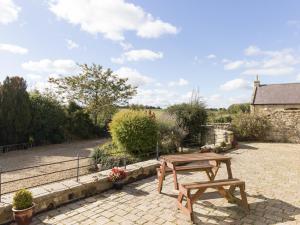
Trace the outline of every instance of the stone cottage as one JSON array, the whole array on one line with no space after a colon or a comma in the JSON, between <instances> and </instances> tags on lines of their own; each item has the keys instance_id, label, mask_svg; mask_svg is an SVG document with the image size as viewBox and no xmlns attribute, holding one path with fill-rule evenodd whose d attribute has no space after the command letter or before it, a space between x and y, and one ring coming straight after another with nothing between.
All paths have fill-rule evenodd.
<instances>
[{"instance_id":1,"label":"stone cottage","mask_svg":"<svg viewBox=\"0 0 300 225\"><path fill-rule=\"evenodd\" d=\"M294 83L274 84L262 85L258 79L254 83L254 89L252 97L251 106L251 112L264 112L269 113L280 110L300 110L300 83Z\"/></svg>"},{"instance_id":2,"label":"stone cottage","mask_svg":"<svg viewBox=\"0 0 300 225\"><path fill-rule=\"evenodd\" d=\"M268 141L300 143L300 83L273 84L267 85L261 85L258 79L254 83L254 89L251 104L251 113L257 113L266 115L269 119L271 126L266 138Z\"/></svg>"}]
</instances>

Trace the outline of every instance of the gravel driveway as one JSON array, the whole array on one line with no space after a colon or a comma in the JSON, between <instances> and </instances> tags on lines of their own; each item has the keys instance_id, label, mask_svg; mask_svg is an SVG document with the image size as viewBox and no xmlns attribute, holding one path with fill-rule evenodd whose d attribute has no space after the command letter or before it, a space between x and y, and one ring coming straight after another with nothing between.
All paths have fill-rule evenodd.
<instances>
[{"instance_id":1,"label":"gravel driveway","mask_svg":"<svg viewBox=\"0 0 300 225\"><path fill-rule=\"evenodd\" d=\"M58 162L70 160L77 158L77 153L81 157L85 157L89 156L93 148L101 144L105 143L108 139L93 139L95 140L78 141L70 143L59 144L36 147L31 149L26 150L14 151L6 153L0 153L0 166L3 172L4 171L12 170ZM1 191L3 193L16 190L21 188L33 186L61 179L64 179L75 176L77 171L76 169L55 173L55 171L72 168L76 168L77 164L77 161L71 161L67 162L33 168L14 171L13 172L3 173L1 177L3 183L19 179L25 179L5 184L2 184ZM82 159L80 162L80 166L89 165L90 163L89 159ZM80 174L86 173L88 168L80 169ZM37 176L37 177L28 179L27 177L31 177L32 176ZM53 173L48 175L42 175L46 173Z\"/></svg>"}]
</instances>

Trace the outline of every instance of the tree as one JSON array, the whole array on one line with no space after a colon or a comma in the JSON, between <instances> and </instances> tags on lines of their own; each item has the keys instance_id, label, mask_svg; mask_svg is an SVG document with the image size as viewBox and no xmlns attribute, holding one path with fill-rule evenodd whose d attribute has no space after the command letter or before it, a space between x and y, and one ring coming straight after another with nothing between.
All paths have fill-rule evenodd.
<instances>
[{"instance_id":1,"label":"tree","mask_svg":"<svg viewBox=\"0 0 300 225\"><path fill-rule=\"evenodd\" d=\"M26 90L27 86L26 82L23 78L15 76L17 77L7 77L4 81L2 86L0 83L0 144L13 144L28 141L28 129L31 117L30 112L30 105L29 96Z\"/></svg>"},{"instance_id":2,"label":"tree","mask_svg":"<svg viewBox=\"0 0 300 225\"><path fill-rule=\"evenodd\" d=\"M188 103L177 104L169 107L168 106L167 111L172 115L174 115L179 126L181 128L186 132L187 132L186 142L195 142L199 145L199 137L201 138L204 134L205 133L205 129L202 125L206 124L207 118L207 113L205 107L205 105L201 100L198 94L194 92L190 102Z\"/></svg>"},{"instance_id":3,"label":"tree","mask_svg":"<svg viewBox=\"0 0 300 225\"><path fill-rule=\"evenodd\" d=\"M93 64L91 67L86 64L82 64L84 65L80 65L82 72L78 75L65 77L56 79L52 78L49 81L55 85L57 89L57 93L61 96L66 97L70 101L75 101L79 104L85 107L88 112L93 116L95 125L98 123L98 118L102 115L108 115L111 113L107 113L115 110L118 105L126 104L131 97L136 94L136 88L127 83L127 79L120 78L115 74L110 69L104 70L102 66Z\"/></svg>"},{"instance_id":4,"label":"tree","mask_svg":"<svg viewBox=\"0 0 300 225\"><path fill-rule=\"evenodd\" d=\"M76 137L74 138L89 138L96 135L96 134L97 128L93 123L93 122L90 117L86 112L84 112L83 108L78 105L74 102L70 102L67 109L67 116L68 118L67 129L70 134L71 135ZM97 134L98 135L100 135L100 133Z\"/></svg>"},{"instance_id":5,"label":"tree","mask_svg":"<svg viewBox=\"0 0 300 225\"><path fill-rule=\"evenodd\" d=\"M32 118L31 123L30 130L30 134L33 139L35 143L39 144L48 143L58 143L62 142L65 138L65 132L66 114L63 107L61 106L59 102L49 96L45 95L41 95L39 92L35 91L35 92L31 93L30 97Z\"/></svg>"},{"instance_id":6,"label":"tree","mask_svg":"<svg viewBox=\"0 0 300 225\"><path fill-rule=\"evenodd\" d=\"M242 103L240 104L233 104L228 107L228 112L232 114L243 113L249 113L250 111L250 103Z\"/></svg>"}]
</instances>

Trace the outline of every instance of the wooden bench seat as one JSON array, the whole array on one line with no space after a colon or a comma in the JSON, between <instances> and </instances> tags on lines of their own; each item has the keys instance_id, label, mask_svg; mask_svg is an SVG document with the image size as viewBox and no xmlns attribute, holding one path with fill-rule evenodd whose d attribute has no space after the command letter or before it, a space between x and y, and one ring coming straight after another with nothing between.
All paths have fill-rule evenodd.
<instances>
[{"instance_id":1,"label":"wooden bench seat","mask_svg":"<svg viewBox=\"0 0 300 225\"><path fill-rule=\"evenodd\" d=\"M193 205L201 196L207 188L212 188L217 189L218 193L232 203L235 203L241 206L247 211L249 211L249 208L245 191L245 182L238 179L228 179L226 180L218 180L203 182L197 182L185 184L181 184L179 187L179 194L178 198L177 203L178 208L182 210L185 215L186 213L193 222ZM239 187L240 191L241 199L234 197L232 191L235 187ZM186 205L183 205L183 200L184 196L186 199ZM190 194L192 190L198 190L194 194ZM225 186L230 186L229 190L224 189Z\"/></svg>"},{"instance_id":2,"label":"wooden bench seat","mask_svg":"<svg viewBox=\"0 0 300 225\"><path fill-rule=\"evenodd\" d=\"M208 162L210 161L202 161L204 162L190 164L180 165L174 167L174 169L172 169L168 167L165 168L165 173L164 171L163 179L164 179L166 174L168 174L173 173L175 186L175 189L178 190L177 173L180 172L186 172L201 171L205 171L209 179L209 180L213 180L215 175L214 171L213 173L213 168L216 167ZM162 167L160 167L156 169L157 171L157 177L159 181L162 174ZM160 194L162 186L160 185L158 188L158 191Z\"/></svg>"}]
</instances>

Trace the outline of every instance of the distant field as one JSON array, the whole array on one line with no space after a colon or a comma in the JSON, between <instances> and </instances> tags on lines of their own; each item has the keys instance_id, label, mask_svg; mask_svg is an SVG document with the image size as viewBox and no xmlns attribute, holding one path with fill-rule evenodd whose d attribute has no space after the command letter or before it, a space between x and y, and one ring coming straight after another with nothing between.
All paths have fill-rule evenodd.
<instances>
[{"instance_id":1,"label":"distant field","mask_svg":"<svg viewBox=\"0 0 300 225\"><path fill-rule=\"evenodd\" d=\"M147 109L145 110L150 110L156 114L156 116L159 116L164 112L166 111L163 109ZM130 109L128 109L120 109L120 111L126 111Z\"/></svg>"}]
</instances>

